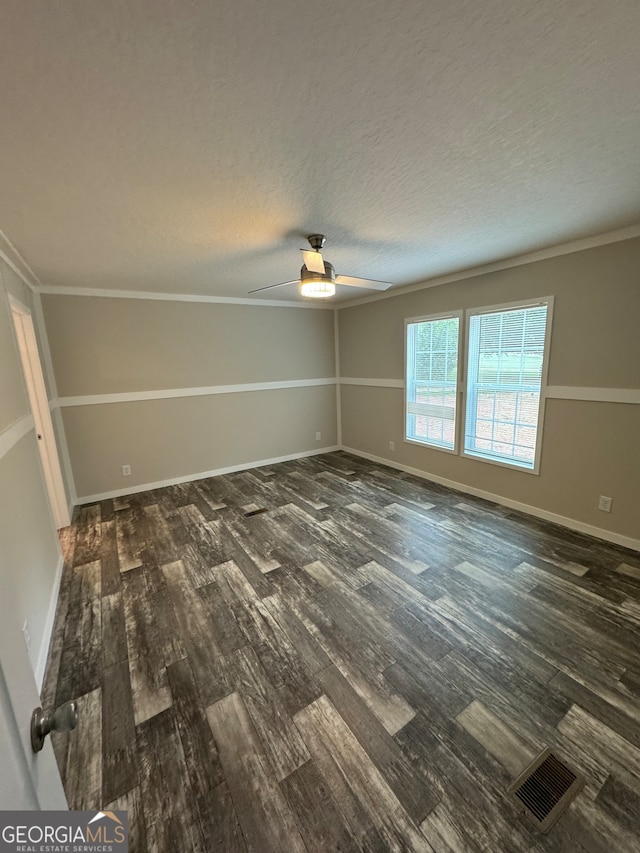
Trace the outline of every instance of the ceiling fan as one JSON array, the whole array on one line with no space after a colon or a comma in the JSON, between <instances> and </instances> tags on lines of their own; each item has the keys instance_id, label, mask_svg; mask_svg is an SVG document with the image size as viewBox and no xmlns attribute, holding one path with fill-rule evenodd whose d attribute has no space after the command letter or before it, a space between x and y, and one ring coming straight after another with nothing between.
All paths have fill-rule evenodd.
<instances>
[{"instance_id":1,"label":"ceiling fan","mask_svg":"<svg viewBox=\"0 0 640 853\"><path fill-rule=\"evenodd\" d=\"M312 249L301 249L304 261L300 274L301 278L251 290L251 294L275 288L298 283L301 296L313 298L326 298L335 295L336 284L353 287L383 291L391 286L392 282L379 281L343 275L336 276L334 266L322 258L321 250L327 240L323 234L312 234L307 238Z\"/></svg>"}]
</instances>

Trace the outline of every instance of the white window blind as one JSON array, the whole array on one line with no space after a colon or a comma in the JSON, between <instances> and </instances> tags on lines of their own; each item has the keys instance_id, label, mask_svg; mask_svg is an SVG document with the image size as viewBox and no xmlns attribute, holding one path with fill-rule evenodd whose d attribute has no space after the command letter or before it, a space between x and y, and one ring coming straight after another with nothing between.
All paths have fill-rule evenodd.
<instances>
[{"instance_id":1,"label":"white window blind","mask_svg":"<svg viewBox=\"0 0 640 853\"><path fill-rule=\"evenodd\" d=\"M531 469L535 467L540 405L540 396L545 350L547 303L482 313L470 313L468 338L467 394L464 445L464 453Z\"/></svg>"},{"instance_id":2,"label":"white window blind","mask_svg":"<svg viewBox=\"0 0 640 853\"><path fill-rule=\"evenodd\" d=\"M455 449L458 360L458 347L460 319L457 315L420 320L407 323L406 336L407 359L406 398L406 439L450 450Z\"/></svg>"}]
</instances>

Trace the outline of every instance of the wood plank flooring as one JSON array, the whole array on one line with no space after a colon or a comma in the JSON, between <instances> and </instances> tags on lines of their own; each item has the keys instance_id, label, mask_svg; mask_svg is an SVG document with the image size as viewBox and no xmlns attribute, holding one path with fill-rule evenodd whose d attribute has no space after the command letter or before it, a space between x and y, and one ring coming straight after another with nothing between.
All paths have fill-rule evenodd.
<instances>
[{"instance_id":1,"label":"wood plank flooring","mask_svg":"<svg viewBox=\"0 0 640 853\"><path fill-rule=\"evenodd\" d=\"M75 732L53 738L70 808L128 808L132 851L154 853L377 851L506 851L639 851L640 842L640 555L339 452L81 506L62 538L66 560L43 697L47 708L77 698L82 722ZM539 834L506 797L508 784L547 744L586 778L585 788L548 836Z\"/></svg>"}]
</instances>

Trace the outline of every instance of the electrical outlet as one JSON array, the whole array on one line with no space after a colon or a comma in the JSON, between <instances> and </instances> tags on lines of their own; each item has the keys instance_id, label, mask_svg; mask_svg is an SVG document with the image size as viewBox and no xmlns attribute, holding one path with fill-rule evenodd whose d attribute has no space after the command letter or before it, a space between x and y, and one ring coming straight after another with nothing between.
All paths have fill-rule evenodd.
<instances>
[{"instance_id":1,"label":"electrical outlet","mask_svg":"<svg viewBox=\"0 0 640 853\"><path fill-rule=\"evenodd\" d=\"M22 630L25 642L28 650L30 650L31 646L31 639L27 620L26 622L25 620Z\"/></svg>"},{"instance_id":2,"label":"electrical outlet","mask_svg":"<svg viewBox=\"0 0 640 853\"><path fill-rule=\"evenodd\" d=\"M130 465L126 464L122 466L122 475L125 476L129 476L132 474L132 470Z\"/></svg>"},{"instance_id":3,"label":"electrical outlet","mask_svg":"<svg viewBox=\"0 0 640 853\"><path fill-rule=\"evenodd\" d=\"M395 442L390 440L388 444L389 450L391 451L395 451Z\"/></svg>"},{"instance_id":4,"label":"electrical outlet","mask_svg":"<svg viewBox=\"0 0 640 853\"><path fill-rule=\"evenodd\" d=\"M613 498L601 495L599 498L598 509L605 512L611 512L612 504L612 499Z\"/></svg>"},{"instance_id":5,"label":"electrical outlet","mask_svg":"<svg viewBox=\"0 0 640 853\"><path fill-rule=\"evenodd\" d=\"M319 430L315 435L316 441L320 441L321 439L321 433Z\"/></svg>"}]
</instances>

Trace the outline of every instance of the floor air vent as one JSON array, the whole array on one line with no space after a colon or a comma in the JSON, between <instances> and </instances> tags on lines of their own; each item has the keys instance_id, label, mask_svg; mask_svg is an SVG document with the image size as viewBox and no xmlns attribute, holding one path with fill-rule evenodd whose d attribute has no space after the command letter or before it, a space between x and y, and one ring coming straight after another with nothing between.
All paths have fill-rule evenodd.
<instances>
[{"instance_id":1,"label":"floor air vent","mask_svg":"<svg viewBox=\"0 0 640 853\"><path fill-rule=\"evenodd\" d=\"M259 508L257 509L251 510L244 513L245 518L246 517L250 517L267 512L267 508Z\"/></svg>"},{"instance_id":2,"label":"floor air vent","mask_svg":"<svg viewBox=\"0 0 640 853\"><path fill-rule=\"evenodd\" d=\"M584 782L547 748L541 753L509 787L508 792L520 808L535 825L544 833L548 832L583 786Z\"/></svg>"}]
</instances>

